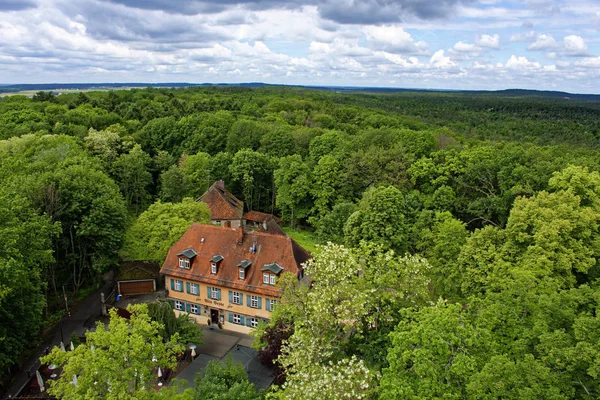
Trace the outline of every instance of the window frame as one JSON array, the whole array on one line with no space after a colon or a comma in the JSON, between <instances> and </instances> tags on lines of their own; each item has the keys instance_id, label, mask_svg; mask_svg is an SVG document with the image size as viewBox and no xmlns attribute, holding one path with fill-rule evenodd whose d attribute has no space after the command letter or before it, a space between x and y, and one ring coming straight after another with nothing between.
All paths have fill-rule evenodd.
<instances>
[{"instance_id":1,"label":"window frame","mask_svg":"<svg viewBox=\"0 0 600 400\"><path fill-rule=\"evenodd\" d=\"M270 274L266 272L264 272L263 275L263 283L265 284L269 284L269 276Z\"/></svg>"},{"instance_id":2,"label":"window frame","mask_svg":"<svg viewBox=\"0 0 600 400\"><path fill-rule=\"evenodd\" d=\"M211 287L211 299L216 300L218 300L219 296L219 288L213 287Z\"/></svg>"},{"instance_id":3,"label":"window frame","mask_svg":"<svg viewBox=\"0 0 600 400\"><path fill-rule=\"evenodd\" d=\"M200 292L200 289L199 284L193 283L191 283L190 288L190 294L196 295L198 296Z\"/></svg>"},{"instance_id":4,"label":"window frame","mask_svg":"<svg viewBox=\"0 0 600 400\"><path fill-rule=\"evenodd\" d=\"M245 270L244 268L240 268L239 271L238 279L241 280L245 280Z\"/></svg>"},{"instance_id":5,"label":"window frame","mask_svg":"<svg viewBox=\"0 0 600 400\"><path fill-rule=\"evenodd\" d=\"M217 264L213 262L211 264L211 274L216 275L218 270Z\"/></svg>"},{"instance_id":6,"label":"window frame","mask_svg":"<svg viewBox=\"0 0 600 400\"><path fill-rule=\"evenodd\" d=\"M183 302L179 300L175 300L174 307L175 310L179 311L183 311L184 309L184 304Z\"/></svg>"},{"instance_id":7,"label":"window frame","mask_svg":"<svg viewBox=\"0 0 600 400\"><path fill-rule=\"evenodd\" d=\"M239 314L233 314L232 320L234 324L242 325L241 324L241 315Z\"/></svg>"},{"instance_id":8,"label":"window frame","mask_svg":"<svg viewBox=\"0 0 600 400\"><path fill-rule=\"evenodd\" d=\"M250 298L250 307L253 308L258 308L258 301L259 297L254 295L251 295Z\"/></svg>"},{"instance_id":9,"label":"window frame","mask_svg":"<svg viewBox=\"0 0 600 400\"><path fill-rule=\"evenodd\" d=\"M270 275L269 277L270 281L269 284L271 285L275 285L276 283L276 275L274 274L268 274Z\"/></svg>"},{"instance_id":10,"label":"window frame","mask_svg":"<svg viewBox=\"0 0 600 400\"><path fill-rule=\"evenodd\" d=\"M257 327L259 322L258 318L254 317L250 317L250 326L251 328L255 328Z\"/></svg>"},{"instance_id":11,"label":"window frame","mask_svg":"<svg viewBox=\"0 0 600 400\"><path fill-rule=\"evenodd\" d=\"M232 290L232 304L240 305L242 304L243 294L240 292L233 292ZM238 299L236 303L236 296L237 294Z\"/></svg>"},{"instance_id":12,"label":"window frame","mask_svg":"<svg viewBox=\"0 0 600 400\"><path fill-rule=\"evenodd\" d=\"M185 269L190 269L190 264L191 264L189 259L185 257L179 257L179 267Z\"/></svg>"},{"instance_id":13,"label":"window frame","mask_svg":"<svg viewBox=\"0 0 600 400\"><path fill-rule=\"evenodd\" d=\"M190 307L190 313L198 315L199 313L199 306L195 304L191 304Z\"/></svg>"},{"instance_id":14,"label":"window frame","mask_svg":"<svg viewBox=\"0 0 600 400\"><path fill-rule=\"evenodd\" d=\"M175 279L174 288L174 290L179 292L183 292L183 281L181 280Z\"/></svg>"}]
</instances>

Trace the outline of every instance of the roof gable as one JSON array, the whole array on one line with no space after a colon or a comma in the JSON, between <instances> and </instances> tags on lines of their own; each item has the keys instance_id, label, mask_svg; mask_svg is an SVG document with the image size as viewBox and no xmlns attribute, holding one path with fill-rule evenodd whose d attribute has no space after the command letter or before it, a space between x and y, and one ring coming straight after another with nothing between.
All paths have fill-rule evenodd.
<instances>
[{"instance_id":1,"label":"roof gable","mask_svg":"<svg viewBox=\"0 0 600 400\"><path fill-rule=\"evenodd\" d=\"M244 203L224 188L222 181L217 181L196 201L203 202L208 205L210 212L211 220L241 219L243 215Z\"/></svg>"}]
</instances>

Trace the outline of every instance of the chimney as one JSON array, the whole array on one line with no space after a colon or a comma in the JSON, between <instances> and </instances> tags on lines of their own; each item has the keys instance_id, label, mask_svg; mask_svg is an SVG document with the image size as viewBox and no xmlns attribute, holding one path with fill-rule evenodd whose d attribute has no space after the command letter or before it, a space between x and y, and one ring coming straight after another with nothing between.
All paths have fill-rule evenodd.
<instances>
[{"instance_id":1,"label":"chimney","mask_svg":"<svg viewBox=\"0 0 600 400\"><path fill-rule=\"evenodd\" d=\"M225 184L224 180L217 180L214 185L218 188L222 190L225 190Z\"/></svg>"},{"instance_id":2,"label":"chimney","mask_svg":"<svg viewBox=\"0 0 600 400\"><path fill-rule=\"evenodd\" d=\"M242 226L241 226L237 228L238 238L237 242L239 243L237 244L242 244L244 239L244 230Z\"/></svg>"}]
</instances>

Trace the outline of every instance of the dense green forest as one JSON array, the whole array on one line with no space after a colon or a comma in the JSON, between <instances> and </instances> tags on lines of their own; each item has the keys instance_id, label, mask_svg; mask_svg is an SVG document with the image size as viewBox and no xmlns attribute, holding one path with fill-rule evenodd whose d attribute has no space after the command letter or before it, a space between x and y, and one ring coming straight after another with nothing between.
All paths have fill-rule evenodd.
<instances>
[{"instance_id":1,"label":"dense green forest","mask_svg":"<svg viewBox=\"0 0 600 400\"><path fill-rule=\"evenodd\" d=\"M306 268L314 283L311 289L282 279L283 297L269 325L260 327L257 340L265 358L275 360L285 382L267 395L273 398L410 398L560 399L600 397L600 320L597 313L600 302L600 228L600 102L537 96L417 92L383 93L347 93L291 88L195 87L179 89L142 89L57 95L41 92L31 98L12 96L0 99L0 370L6 371L39 336L41 330L59 308L63 285L75 294L96 284L103 273L117 267L122 259L161 260L172 241L194 221L207 221L207 209L194 201L218 178L251 209L279 214L286 225L307 231L322 245Z\"/></svg>"}]
</instances>

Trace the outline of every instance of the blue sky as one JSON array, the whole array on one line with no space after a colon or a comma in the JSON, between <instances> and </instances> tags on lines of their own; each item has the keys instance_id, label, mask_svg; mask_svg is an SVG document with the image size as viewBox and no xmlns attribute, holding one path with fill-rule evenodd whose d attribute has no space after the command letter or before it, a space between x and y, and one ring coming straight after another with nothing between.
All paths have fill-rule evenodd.
<instances>
[{"instance_id":1,"label":"blue sky","mask_svg":"<svg viewBox=\"0 0 600 400\"><path fill-rule=\"evenodd\" d=\"M486 0L290 0L2 0L0 4L0 83L80 82L245 82L256 81L287 84L377 86L447 89L489 89L526 88L600 94L600 3L596 0L534 0L512 1Z\"/></svg>"}]
</instances>

